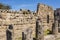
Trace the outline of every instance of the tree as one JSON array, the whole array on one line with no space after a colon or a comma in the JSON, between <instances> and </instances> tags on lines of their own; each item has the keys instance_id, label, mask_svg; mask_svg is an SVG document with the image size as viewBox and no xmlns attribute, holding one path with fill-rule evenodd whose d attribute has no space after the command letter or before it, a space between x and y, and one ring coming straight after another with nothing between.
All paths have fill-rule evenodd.
<instances>
[{"instance_id":1,"label":"tree","mask_svg":"<svg viewBox=\"0 0 60 40\"><path fill-rule=\"evenodd\" d=\"M0 4L0 9L8 10L12 8L8 5L5 5L1 3Z\"/></svg>"},{"instance_id":2,"label":"tree","mask_svg":"<svg viewBox=\"0 0 60 40\"><path fill-rule=\"evenodd\" d=\"M3 5L3 4L0 3L0 9L2 9Z\"/></svg>"}]
</instances>

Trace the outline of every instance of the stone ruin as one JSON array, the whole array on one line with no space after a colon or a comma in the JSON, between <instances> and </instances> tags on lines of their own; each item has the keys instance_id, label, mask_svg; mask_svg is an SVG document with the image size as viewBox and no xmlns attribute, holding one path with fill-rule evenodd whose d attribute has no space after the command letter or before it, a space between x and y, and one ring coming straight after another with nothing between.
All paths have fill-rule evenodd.
<instances>
[{"instance_id":1,"label":"stone ruin","mask_svg":"<svg viewBox=\"0 0 60 40\"><path fill-rule=\"evenodd\" d=\"M60 40L60 34L58 33L59 31L58 31L58 21L57 20L54 20L54 23L52 24L52 34L46 36L44 35L44 26L42 24L41 18L38 17L38 19L36 20L36 34L35 35L37 36L33 40ZM31 33L27 31L28 29L26 29L26 31L22 32L22 35L23 37L22 38L23 40L32 40L33 37L32 37L32 32ZM31 34L31 35L30 35ZM30 36L29 35L30 35Z\"/></svg>"},{"instance_id":2,"label":"stone ruin","mask_svg":"<svg viewBox=\"0 0 60 40\"><path fill-rule=\"evenodd\" d=\"M59 31L58 29L60 29L59 27L60 26L60 22L59 22L60 18L58 16L60 16L58 14L60 13L58 10L53 10L53 8L49 6L44 4L40 4L39 2L37 6L37 11L36 12L33 12L29 10L23 10L21 9L19 11L12 11L12 10L2 10L2 9L0 9L0 40L22 40L22 37L27 39L23 39L23 40L31 40L32 39L32 37L37 40L46 40L44 39L44 34L43 33L44 33L44 31L46 31L48 29L51 30L54 35L57 33L58 34L57 32ZM27 32L25 31L25 32L24 31L25 29L27 30L26 28L31 28L32 29L32 36L31 39L30 38L28 38L28 36L30 37L30 31ZM36 24L36 22L39 22ZM27 33L27 34L25 34L25 32ZM55 25L55 23L57 24ZM12 29L10 27L12 27ZM57 31L55 32L55 30ZM27 36L25 37L25 35ZM35 37L35 35L37 36ZM22 36L23 33L23 36ZM11 25L11 24L13 24ZM56 27L56 26L58 26ZM39 19L40 18L40 19ZM54 24L54 25L53 24ZM52 26L53 26L53 27ZM36 28L37 27L37 28ZM57 27L58 27L58 28ZM28 35L27 34L28 34ZM39 36L40 35L40 36Z\"/></svg>"},{"instance_id":3,"label":"stone ruin","mask_svg":"<svg viewBox=\"0 0 60 40\"><path fill-rule=\"evenodd\" d=\"M43 27L44 28L42 24L42 22L40 18L38 18L36 22L36 40L44 40L44 34L43 29L44 31Z\"/></svg>"},{"instance_id":4,"label":"stone ruin","mask_svg":"<svg viewBox=\"0 0 60 40\"><path fill-rule=\"evenodd\" d=\"M6 36L7 40L13 40L13 25L9 25L9 26L6 31Z\"/></svg>"},{"instance_id":5,"label":"stone ruin","mask_svg":"<svg viewBox=\"0 0 60 40\"><path fill-rule=\"evenodd\" d=\"M42 23L45 28L44 27L45 31L47 29L51 29L52 27L52 23L54 23L54 10L52 9L53 8L47 5L41 4L42 5L38 4L37 9L37 13L38 15L41 19Z\"/></svg>"},{"instance_id":6,"label":"stone ruin","mask_svg":"<svg viewBox=\"0 0 60 40\"><path fill-rule=\"evenodd\" d=\"M25 32L22 32L22 40L33 40L32 31L32 29L30 28L27 29L23 31Z\"/></svg>"}]
</instances>

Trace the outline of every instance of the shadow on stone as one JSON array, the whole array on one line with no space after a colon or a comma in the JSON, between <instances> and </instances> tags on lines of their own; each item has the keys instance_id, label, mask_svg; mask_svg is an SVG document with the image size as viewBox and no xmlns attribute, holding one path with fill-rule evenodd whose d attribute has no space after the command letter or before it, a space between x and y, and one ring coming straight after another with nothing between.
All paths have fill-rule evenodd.
<instances>
[{"instance_id":1,"label":"shadow on stone","mask_svg":"<svg viewBox=\"0 0 60 40\"><path fill-rule=\"evenodd\" d=\"M33 38L33 40L36 40L36 38Z\"/></svg>"},{"instance_id":2,"label":"shadow on stone","mask_svg":"<svg viewBox=\"0 0 60 40\"><path fill-rule=\"evenodd\" d=\"M8 29L13 29L13 26L11 25L10 24Z\"/></svg>"}]
</instances>

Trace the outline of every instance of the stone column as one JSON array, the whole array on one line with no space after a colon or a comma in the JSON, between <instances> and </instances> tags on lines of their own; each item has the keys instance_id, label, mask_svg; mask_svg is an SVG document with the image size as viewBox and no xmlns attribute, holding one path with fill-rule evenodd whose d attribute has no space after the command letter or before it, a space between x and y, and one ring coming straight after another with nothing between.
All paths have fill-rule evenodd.
<instances>
[{"instance_id":1,"label":"stone column","mask_svg":"<svg viewBox=\"0 0 60 40\"><path fill-rule=\"evenodd\" d=\"M59 22L58 32L60 33L60 24Z\"/></svg>"},{"instance_id":2,"label":"stone column","mask_svg":"<svg viewBox=\"0 0 60 40\"><path fill-rule=\"evenodd\" d=\"M36 40L44 40L44 35L43 30L42 21L39 19L37 19L36 24Z\"/></svg>"},{"instance_id":3,"label":"stone column","mask_svg":"<svg viewBox=\"0 0 60 40\"><path fill-rule=\"evenodd\" d=\"M58 31L60 34L60 20L58 20Z\"/></svg>"},{"instance_id":4,"label":"stone column","mask_svg":"<svg viewBox=\"0 0 60 40\"><path fill-rule=\"evenodd\" d=\"M22 31L22 40L33 40L32 33L32 29L28 29L30 28L26 29L23 33Z\"/></svg>"},{"instance_id":5,"label":"stone column","mask_svg":"<svg viewBox=\"0 0 60 40\"><path fill-rule=\"evenodd\" d=\"M6 40L13 40L13 26L11 25L9 25L8 29L6 31Z\"/></svg>"},{"instance_id":6,"label":"stone column","mask_svg":"<svg viewBox=\"0 0 60 40\"><path fill-rule=\"evenodd\" d=\"M55 35L59 34L58 33L58 22L59 21L55 20L52 26L52 33Z\"/></svg>"}]
</instances>

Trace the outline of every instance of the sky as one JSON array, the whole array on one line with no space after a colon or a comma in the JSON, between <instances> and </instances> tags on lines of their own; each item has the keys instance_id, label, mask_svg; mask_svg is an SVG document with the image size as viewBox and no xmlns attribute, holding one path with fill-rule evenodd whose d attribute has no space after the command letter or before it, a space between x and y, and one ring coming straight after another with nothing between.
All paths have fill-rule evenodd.
<instances>
[{"instance_id":1,"label":"sky","mask_svg":"<svg viewBox=\"0 0 60 40\"><path fill-rule=\"evenodd\" d=\"M60 8L60 0L0 0L0 3L6 4L11 6L12 10L16 10L23 9L28 9L34 11L36 11L37 7L38 2L39 3L42 3L53 7L53 9Z\"/></svg>"}]
</instances>

